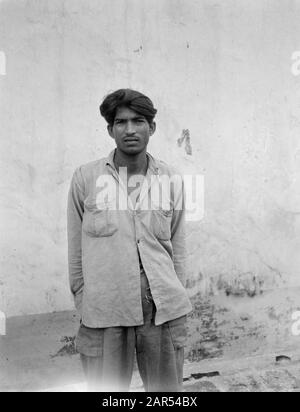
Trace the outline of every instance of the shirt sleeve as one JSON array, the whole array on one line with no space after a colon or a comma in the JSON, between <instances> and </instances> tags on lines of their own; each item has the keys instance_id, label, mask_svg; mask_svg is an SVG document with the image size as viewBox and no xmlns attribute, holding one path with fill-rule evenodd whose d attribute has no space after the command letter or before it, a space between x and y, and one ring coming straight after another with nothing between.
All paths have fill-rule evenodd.
<instances>
[{"instance_id":1,"label":"shirt sleeve","mask_svg":"<svg viewBox=\"0 0 300 412\"><path fill-rule=\"evenodd\" d=\"M179 178L181 179L177 179L177 183L174 187L173 200L174 198L174 206L173 215L171 223L171 240L173 251L173 260L175 271L179 279L185 288L186 284L186 261L187 257L186 244L186 233L185 210L185 206L184 183L182 177Z\"/></svg>"},{"instance_id":2,"label":"shirt sleeve","mask_svg":"<svg viewBox=\"0 0 300 412\"><path fill-rule=\"evenodd\" d=\"M81 240L82 220L84 207L83 206L84 195L83 184L83 180L79 169L76 169L73 176L70 187L68 196L67 215L68 250L68 258L69 276L70 288L74 298L75 306L79 313L81 313L82 301L82 296L84 284L82 269L82 251Z\"/></svg>"}]
</instances>

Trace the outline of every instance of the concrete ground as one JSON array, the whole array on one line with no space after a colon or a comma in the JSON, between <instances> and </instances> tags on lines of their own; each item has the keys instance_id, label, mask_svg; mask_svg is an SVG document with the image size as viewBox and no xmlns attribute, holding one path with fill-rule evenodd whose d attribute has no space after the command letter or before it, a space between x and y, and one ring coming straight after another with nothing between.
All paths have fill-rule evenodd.
<instances>
[{"instance_id":1,"label":"concrete ground","mask_svg":"<svg viewBox=\"0 0 300 412\"><path fill-rule=\"evenodd\" d=\"M226 359L202 361L197 364L188 364L185 368L185 375L189 375L189 380L185 381L185 391L206 392L300 392L300 350L299 352L289 353L282 356L275 354L239 359ZM208 376L204 375L208 372Z\"/></svg>"},{"instance_id":2,"label":"concrete ground","mask_svg":"<svg viewBox=\"0 0 300 412\"><path fill-rule=\"evenodd\" d=\"M0 336L0 392L15 391L84 391L86 388L78 354L74 350L74 334L77 328L78 320L75 313L56 313L58 314L20 317L9 319L7 325L7 336ZM206 359L199 362L186 362L184 370L184 391L192 392L300 392L300 348L292 350L247 358L229 359ZM132 380L131 391L143 391L142 383L136 370Z\"/></svg>"},{"instance_id":3,"label":"concrete ground","mask_svg":"<svg viewBox=\"0 0 300 412\"><path fill-rule=\"evenodd\" d=\"M274 361L275 358L269 356L245 359L225 360L212 360L189 364L185 364L184 380L184 391L187 392L300 392L300 354L293 354L292 360L286 360L279 362ZM48 388L47 391L78 392L85 391L86 387L84 382L75 384L65 385L53 388ZM131 389L132 392L144 391L137 371L135 372L133 378Z\"/></svg>"}]
</instances>

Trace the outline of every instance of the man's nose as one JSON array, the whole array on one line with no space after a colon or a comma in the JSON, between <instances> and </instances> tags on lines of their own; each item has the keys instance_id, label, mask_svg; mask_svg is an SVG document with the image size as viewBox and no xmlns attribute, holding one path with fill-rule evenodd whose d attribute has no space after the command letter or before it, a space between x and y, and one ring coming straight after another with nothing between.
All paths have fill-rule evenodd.
<instances>
[{"instance_id":1,"label":"man's nose","mask_svg":"<svg viewBox=\"0 0 300 412\"><path fill-rule=\"evenodd\" d=\"M136 130L135 131L135 127L133 123L134 122L129 122L131 121L127 122L126 127L126 135L130 135L135 134Z\"/></svg>"}]
</instances>

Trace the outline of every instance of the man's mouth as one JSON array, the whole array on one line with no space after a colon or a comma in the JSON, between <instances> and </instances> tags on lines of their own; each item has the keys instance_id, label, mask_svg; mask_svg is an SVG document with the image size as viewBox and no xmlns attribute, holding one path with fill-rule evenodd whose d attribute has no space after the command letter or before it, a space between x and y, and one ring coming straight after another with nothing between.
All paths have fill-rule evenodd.
<instances>
[{"instance_id":1,"label":"man's mouth","mask_svg":"<svg viewBox=\"0 0 300 412\"><path fill-rule=\"evenodd\" d=\"M137 142L140 140L137 138L127 138L123 140L125 141L123 142L128 142L126 143L131 142Z\"/></svg>"}]
</instances>

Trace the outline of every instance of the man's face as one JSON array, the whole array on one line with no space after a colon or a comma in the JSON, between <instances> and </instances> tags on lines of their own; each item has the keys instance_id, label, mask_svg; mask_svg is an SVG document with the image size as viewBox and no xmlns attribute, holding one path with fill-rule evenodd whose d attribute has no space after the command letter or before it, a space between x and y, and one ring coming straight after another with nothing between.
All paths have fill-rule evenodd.
<instances>
[{"instance_id":1,"label":"man's face","mask_svg":"<svg viewBox=\"0 0 300 412\"><path fill-rule=\"evenodd\" d=\"M146 148L148 144L150 135L154 134L155 128L155 123L149 124L145 117L126 107L119 107L117 110L113 125L108 127L108 131L110 135L114 139L119 150L129 155L134 155L143 152Z\"/></svg>"}]
</instances>

